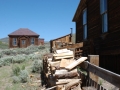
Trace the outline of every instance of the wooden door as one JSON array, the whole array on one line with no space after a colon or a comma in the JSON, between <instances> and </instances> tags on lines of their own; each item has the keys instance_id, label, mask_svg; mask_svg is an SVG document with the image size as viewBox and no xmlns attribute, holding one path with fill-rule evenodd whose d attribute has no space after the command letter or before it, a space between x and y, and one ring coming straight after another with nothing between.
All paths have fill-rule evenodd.
<instances>
[{"instance_id":1,"label":"wooden door","mask_svg":"<svg viewBox=\"0 0 120 90\"><path fill-rule=\"evenodd\" d=\"M26 48L27 46L27 44L26 39L21 39L21 48Z\"/></svg>"}]
</instances>

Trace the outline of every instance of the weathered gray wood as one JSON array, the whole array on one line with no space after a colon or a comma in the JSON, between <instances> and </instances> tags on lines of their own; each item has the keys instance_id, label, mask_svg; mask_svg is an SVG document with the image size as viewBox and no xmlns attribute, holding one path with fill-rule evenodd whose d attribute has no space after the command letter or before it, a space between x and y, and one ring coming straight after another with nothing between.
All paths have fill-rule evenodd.
<instances>
[{"instance_id":1,"label":"weathered gray wood","mask_svg":"<svg viewBox=\"0 0 120 90\"><path fill-rule=\"evenodd\" d=\"M87 59L87 57L82 57L80 58L69 65L65 67L67 70L71 70L72 69Z\"/></svg>"},{"instance_id":2,"label":"weathered gray wood","mask_svg":"<svg viewBox=\"0 0 120 90\"><path fill-rule=\"evenodd\" d=\"M73 81L80 80L82 79L58 79L56 83L56 85L65 84L66 84Z\"/></svg>"},{"instance_id":3,"label":"weathered gray wood","mask_svg":"<svg viewBox=\"0 0 120 90\"><path fill-rule=\"evenodd\" d=\"M120 88L120 75L117 74L110 71L97 66L89 63L90 62L85 61L83 62L86 66L87 64L87 68L84 68L91 72L102 78L107 81L119 88Z\"/></svg>"},{"instance_id":4,"label":"weathered gray wood","mask_svg":"<svg viewBox=\"0 0 120 90\"><path fill-rule=\"evenodd\" d=\"M93 64L97 66L99 66L99 55L89 55L88 59L91 64ZM98 76L90 72L89 75L89 76L93 81L98 82Z\"/></svg>"},{"instance_id":5,"label":"weathered gray wood","mask_svg":"<svg viewBox=\"0 0 120 90\"><path fill-rule=\"evenodd\" d=\"M65 85L65 90L70 90L70 88L74 85L78 84L79 86L80 80L73 80L73 81Z\"/></svg>"},{"instance_id":6,"label":"weathered gray wood","mask_svg":"<svg viewBox=\"0 0 120 90\"><path fill-rule=\"evenodd\" d=\"M57 87L58 86L54 86L46 89L44 90L51 90Z\"/></svg>"},{"instance_id":7,"label":"weathered gray wood","mask_svg":"<svg viewBox=\"0 0 120 90\"><path fill-rule=\"evenodd\" d=\"M75 70L68 72L69 71L62 69L64 70L56 70L55 75L56 78L59 79L64 79L62 78L66 79L64 78L70 78L78 76L78 73L76 68Z\"/></svg>"}]
</instances>

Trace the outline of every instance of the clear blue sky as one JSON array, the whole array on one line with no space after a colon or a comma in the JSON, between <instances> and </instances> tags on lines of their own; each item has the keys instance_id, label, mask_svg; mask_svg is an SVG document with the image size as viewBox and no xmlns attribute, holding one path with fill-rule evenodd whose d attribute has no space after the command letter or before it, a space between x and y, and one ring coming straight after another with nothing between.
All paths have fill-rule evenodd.
<instances>
[{"instance_id":1,"label":"clear blue sky","mask_svg":"<svg viewBox=\"0 0 120 90\"><path fill-rule=\"evenodd\" d=\"M73 32L75 32L75 24L72 20L77 8L80 1L81 0L0 0L0 38L8 37L7 36L7 35L20 28L28 28L33 31L40 35L40 37L45 39L45 41L49 41L52 39L54 39L65 35L70 33L70 28L73 28Z\"/></svg>"}]
</instances>

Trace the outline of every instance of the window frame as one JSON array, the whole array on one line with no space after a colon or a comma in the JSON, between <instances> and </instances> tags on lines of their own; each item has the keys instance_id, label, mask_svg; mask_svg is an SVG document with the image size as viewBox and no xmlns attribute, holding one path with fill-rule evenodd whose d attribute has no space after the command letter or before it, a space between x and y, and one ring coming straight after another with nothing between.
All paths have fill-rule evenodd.
<instances>
[{"instance_id":1,"label":"window frame","mask_svg":"<svg viewBox=\"0 0 120 90\"><path fill-rule=\"evenodd\" d=\"M88 33L87 24L87 9L86 7L83 11L83 39L86 40L88 36L87 31ZM84 17L84 15L85 15L85 16Z\"/></svg>"},{"instance_id":2,"label":"window frame","mask_svg":"<svg viewBox=\"0 0 120 90\"><path fill-rule=\"evenodd\" d=\"M13 44L12 42L13 46L17 46L17 38L13 38Z\"/></svg>"},{"instance_id":3,"label":"window frame","mask_svg":"<svg viewBox=\"0 0 120 90\"><path fill-rule=\"evenodd\" d=\"M102 19L102 33L105 33L108 32L108 14L107 14L107 0L106 1L105 0L100 0L100 14L101 14L101 19ZM106 2L106 5L105 5L105 2ZM106 16L106 18L105 17ZM102 1L103 1L103 2ZM105 1L105 2L104 2Z\"/></svg>"},{"instance_id":4,"label":"window frame","mask_svg":"<svg viewBox=\"0 0 120 90\"><path fill-rule=\"evenodd\" d=\"M22 45L25 45L26 41L27 40L22 40Z\"/></svg>"}]
</instances>

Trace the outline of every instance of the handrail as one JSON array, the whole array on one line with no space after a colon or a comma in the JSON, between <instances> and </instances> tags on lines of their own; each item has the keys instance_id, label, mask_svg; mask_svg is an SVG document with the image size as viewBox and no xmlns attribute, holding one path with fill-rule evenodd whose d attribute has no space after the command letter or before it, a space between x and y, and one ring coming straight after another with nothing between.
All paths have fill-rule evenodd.
<instances>
[{"instance_id":1,"label":"handrail","mask_svg":"<svg viewBox=\"0 0 120 90\"><path fill-rule=\"evenodd\" d=\"M117 74L105 69L92 64L87 61L85 61L82 63L86 66L83 68L93 73L107 81L119 88L120 88L120 75Z\"/></svg>"}]
</instances>

